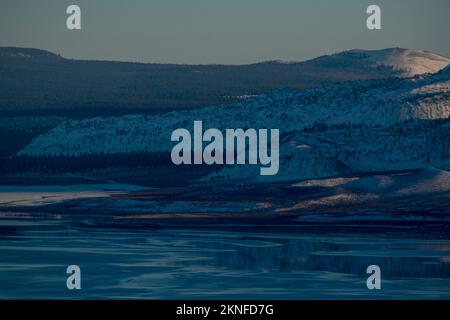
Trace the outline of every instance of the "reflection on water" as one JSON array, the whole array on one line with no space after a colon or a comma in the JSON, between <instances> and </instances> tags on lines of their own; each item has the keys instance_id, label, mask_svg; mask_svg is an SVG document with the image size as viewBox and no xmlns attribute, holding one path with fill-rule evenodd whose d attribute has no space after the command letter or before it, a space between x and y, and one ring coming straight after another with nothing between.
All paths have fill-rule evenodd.
<instances>
[{"instance_id":1,"label":"reflection on water","mask_svg":"<svg viewBox=\"0 0 450 320\"><path fill-rule=\"evenodd\" d=\"M450 240L410 239L404 235L400 237L365 237L347 234L343 235L317 235L294 233L221 232L208 230L152 230L148 231L83 229L74 227L68 220L16 216L0 218L0 298L146 298L191 299L211 298L222 299L245 298L251 299L376 298L450 298ZM82 268L82 291L70 291L66 289L66 266L76 264ZM370 291L366 288L366 267L372 264L380 265L382 273L382 290Z\"/></svg>"}]
</instances>

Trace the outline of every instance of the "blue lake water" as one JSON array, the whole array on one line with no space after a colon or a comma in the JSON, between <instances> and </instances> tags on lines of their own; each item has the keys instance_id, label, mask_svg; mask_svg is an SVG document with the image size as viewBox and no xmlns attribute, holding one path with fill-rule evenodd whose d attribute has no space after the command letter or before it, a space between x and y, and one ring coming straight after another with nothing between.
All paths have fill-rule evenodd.
<instances>
[{"instance_id":1,"label":"blue lake water","mask_svg":"<svg viewBox=\"0 0 450 320\"><path fill-rule=\"evenodd\" d=\"M206 228L183 228L144 230L130 230L81 227L73 224L71 219L14 215L0 217L0 298L47 298L94 299L98 298L193 299L382 299L450 299L450 241L446 239L410 237L407 230L394 235L382 234L364 236L333 232L327 233L278 232L238 231L233 229L217 231ZM382 290L368 290L366 286L366 267L373 264L380 265L382 276ZM82 290L68 290L66 286L66 267L73 264L80 265Z\"/></svg>"}]
</instances>

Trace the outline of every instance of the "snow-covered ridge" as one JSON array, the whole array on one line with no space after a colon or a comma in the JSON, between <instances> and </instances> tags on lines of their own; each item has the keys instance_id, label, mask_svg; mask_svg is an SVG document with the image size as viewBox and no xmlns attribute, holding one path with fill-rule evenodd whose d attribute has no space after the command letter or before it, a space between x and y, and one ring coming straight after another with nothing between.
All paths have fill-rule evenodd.
<instances>
[{"instance_id":1,"label":"snow-covered ridge","mask_svg":"<svg viewBox=\"0 0 450 320\"><path fill-rule=\"evenodd\" d=\"M349 172L416 169L429 167L450 168L449 154L450 128L447 120L450 114L450 75L447 69L435 74L404 79L399 78L359 81L307 90L283 89L242 102L187 111L178 111L154 116L144 115L134 115L104 118L100 117L76 121L64 122L52 130L38 137L22 150L18 155L60 155L77 156L85 154L106 154L140 152L169 152L173 146L170 137L173 130L179 128L192 129L193 121L202 119L204 128L255 128L280 129L280 171L272 180L308 179L333 176ZM257 171L248 166L225 166L221 172L211 175L208 179L234 178L259 179ZM309 146L300 149L296 146Z\"/></svg>"},{"instance_id":2,"label":"snow-covered ridge","mask_svg":"<svg viewBox=\"0 0 450 320\"><path fill-rule=\"evenodd\" d=\"M179 128L189 128L195 120L202 120L205 126L219 128L279 128L285 132L297 131L317 123L329 125L348 124L362 124L370 126L390 126L403 121L445 119L450 115L450 77L447 72L422 78L374 80L350 83L342 85L305 90L284 89L243 102L188 111L178 111L154 116L138 115L104 118L100 117L76 121L65 122L47 133L38 137L18 154L39 155L77 155L85 153L109 153L147 151L166 151L171 149L170 135L173 130Z\"/></svg>"},{"instance_id":3,"label":"snow-covered ridge","mask_svg":"<svg viewBox=\"0 0 450 320\"><path fill-rule=\"evenodd\" d=\"M431 73L435 73L447 67L450 63L450 59L434 53L426 51L401 48L389 48L378 50L369 50L355 49L319 57L318 58L302 62L294 61L275 60L262 62L261 64L298 65L313 65L322 67L324 69L334 69L339 70L339 68L346 69L354 67L357 65L365 65L367 70L379 67L384 67L391 68L396 76L405 77L411 77Z\"/></svg>"},{"instance_id":4,"label":"snow-covered ridge","mask_svg":"<svg viewBox=\"0 0 450 320\"><path fill-rule=\"evenodd\" d=\"M418 75L437 72L448 66L450 63L450 59L430 52L418 50L399 48L388 48L390 49L376 50L361 50L357 49L348 51L344 53L353 56L358 56L366 59L378 65L390 67L399 72L400 76L410 77Z\"/></svg>"}]
</instances>

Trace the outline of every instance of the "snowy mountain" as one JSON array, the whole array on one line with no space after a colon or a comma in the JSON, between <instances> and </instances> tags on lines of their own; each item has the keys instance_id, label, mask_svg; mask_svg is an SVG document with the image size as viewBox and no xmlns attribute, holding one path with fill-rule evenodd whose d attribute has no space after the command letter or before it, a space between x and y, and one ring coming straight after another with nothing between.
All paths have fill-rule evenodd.
<instances>
[{"instance_id":1,"label":"snowy mountain","mask_svg":"<svg viewBox=\"0 0 450 320\"><path fill-rule=\"evenodd\" d=\"M141 152L169 152L173 146L170 137L173 129L186 128L192 131L193 120L202 120L204 128L276 128L280 129L280 172L274 177L260 177L257 170L247 166L226 166L220 171L211 175L206 179L247 179L298 180L334 176L355 172L363 172L425 168L431 167L450 168L450 124L448 120L450 113L450 67L435 74L404 79L397 78L361 81L304 90L284 89L243 102L185 111L175 111L155 116L137 115L104 118L100 117L63 123L47 133L38 137L21 151L19 155L41 156L46 155L59 155L76 156L88 154L107 154Z\"/></svg>"},{"instance_id":2,"label":"snowy mountain","mask_svg":"<svg viewBox=\"0 0 450 320\"><path fill-rule=\"evenodd\" d=\"M97 116L151 112L156 109L198 108L197 107L240 101L285 87L300 88L310 88L350 81L396 77L403 77L437 71L450 63L449 59L423 51L396 48L373 51L353 50L321 57L316 59L300 62L271 61L246 65L183 65L71 60L43 50L20 48L0 48L0 112L20 111L26 114L40 112L46 115L57 115L61 116L86 114Z\"/></svg>"},{"instance_id":3,"label":"snowy mountain","mask_svg":"<svg viewBox=\"0 0 450 320\"><path fill-rule=\"evenodd\" d=\"M379 50L365 50L355 49L332 55L316 58L315 63L325 66L336 64L342 65L351 64L355 64L356 60L364 63L370 68L384 67L391 68L397 76L404 77L410 77L430 73L436 73L450 64L450 59L427 51L415 50L400 48L390 48Z\"/></svg>"}]
</instances>

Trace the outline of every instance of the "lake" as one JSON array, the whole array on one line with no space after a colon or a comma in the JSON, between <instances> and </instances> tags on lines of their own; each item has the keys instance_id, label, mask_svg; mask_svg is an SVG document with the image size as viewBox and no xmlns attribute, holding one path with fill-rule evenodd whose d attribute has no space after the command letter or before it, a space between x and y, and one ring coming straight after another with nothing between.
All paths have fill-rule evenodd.
<instances>
[{"instance_id":1,"label":"lake","mask_svg":"<svg viewBox=\"0 0 450 320\"><path fill-rule=\"evenodd\" d=\"M273 232L261 231L250 226L240 228L186 227L139 229L107 228L94 225L84 226L77 223L79 217L25 213L13 213L3 212L0 217L0 298L35 299L39 298L90 299L106 298L117 299L131 298L144 299L378 299L450 299L450 240L441 234L420 236L406 228L392 233L365 234L359 230L356 234L331 228L320 232L288 229L285 233L275 227ZM373 264L381 266L382 290L368 290L366 286L366 268ZM67 290L66 285L66 267L73 264L81 267L81 290Z\"/></svg>"}]
</instances>

